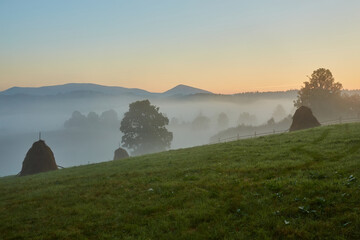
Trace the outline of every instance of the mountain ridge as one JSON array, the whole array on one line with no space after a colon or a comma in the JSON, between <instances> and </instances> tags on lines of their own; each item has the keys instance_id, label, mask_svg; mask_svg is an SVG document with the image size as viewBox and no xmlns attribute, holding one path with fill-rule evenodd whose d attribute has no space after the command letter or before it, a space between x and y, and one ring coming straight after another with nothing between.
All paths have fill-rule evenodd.
<instances>
[{"instance_id":1,"label":"mountain ridge","mask_svg":"<svg viewBox=\"0 0 360 240\"><path fill-rule=\"evenodd\" d=\"M58 95L67 94L75 92L86 92L101 93L107 95L115 95L128 94L148 96L155 95L162 95L166 96L179 95L190 95L194 94L203 93L212 94L211 92L197 88L181 84L178 85L164 92L160 93L150 92L142 89L136 88L128 88L117 86L108 86L90 83L66 83L68 84L46 86L38 87L12 87L0 92L0 95L22 95L43 96Z\"/></svg>"},{"instance_id":2,"label":"mountain ridge","mask_svg":"<svg viewBox=\"0 0 360 240\"><path fill-rule=\"evenodd\" d=\"M202 93L203 94L213 94L212 92L208 91L198 88L197 88L182 84L180 84L176 86L175 87L168 90L162 93L162 94L167 95L189 95Z\"/></svg>"}]
</instances>

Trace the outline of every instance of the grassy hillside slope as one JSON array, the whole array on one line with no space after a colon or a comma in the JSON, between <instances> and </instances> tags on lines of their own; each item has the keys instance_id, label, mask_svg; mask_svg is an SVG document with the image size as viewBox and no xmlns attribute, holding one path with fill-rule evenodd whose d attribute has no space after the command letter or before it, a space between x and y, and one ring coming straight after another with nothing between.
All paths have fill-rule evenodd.
<instances>
[{"instance_id":1,"label":"grassy hillside slope","mask_svg":"<svg viewBox=\"0 0 360 240\"><path fill-rule=\"evenodd\" d=\"M346 124L318 128L297 132L166 152L123 160L77 167L25 177L11 177L0 178L0 239L293 239L360 239L360 149L360 124Z\"/></svg>"}]
</instances>

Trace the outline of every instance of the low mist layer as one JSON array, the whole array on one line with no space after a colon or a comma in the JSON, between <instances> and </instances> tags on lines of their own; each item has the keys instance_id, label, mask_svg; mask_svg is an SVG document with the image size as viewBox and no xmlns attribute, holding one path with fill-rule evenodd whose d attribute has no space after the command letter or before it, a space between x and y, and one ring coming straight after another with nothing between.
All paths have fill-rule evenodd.
<instances>
[{"instance_id":1,"label":"low mist layer","mask_svg":"<svg viewBox=\"0 0 360 240\"><path fill-rule=\"evenodd\" d=\"M42 137L53 151L58 165L65 167L112 160L114 152L121 142L120 122L124 114L128 110L130 102L146 98L133 95L116 97L106 96L67 97L51 96L34 97L26 96L6 97L0 104L0 176L16 174L20 171L22 162L26 153L33 143L38 140L39 131L43 132ZM294 111L292 100L295 98L278 92L277 96L270 96L259 94L255 97L226 95L180 96L161 98L157 97L149 98L151 103L159 107L161 112L169 118L170 122L167 127L173 134L173 140L171 144L171 149L175 149L208 144L212 136L225 129L243 124L262 125L273 117L278 118L285 117ZM219 116L223 116L224 119L219 121Z\"/></svg>"}]
</instances>

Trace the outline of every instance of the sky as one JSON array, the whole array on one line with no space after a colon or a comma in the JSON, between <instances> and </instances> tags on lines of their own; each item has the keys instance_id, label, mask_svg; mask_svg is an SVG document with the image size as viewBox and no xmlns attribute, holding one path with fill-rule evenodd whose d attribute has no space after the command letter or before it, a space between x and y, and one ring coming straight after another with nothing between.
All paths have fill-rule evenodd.
<instances>
[{"instance_id":1,"label":"sky","mask_svg":"<svg viewBox=\"0 0 360 240\"><path fill-rule=\"evenodd\" d=\"M217 93L227 94L250 91L277 91L300 88L314 70L324 67L331 70L336 80L342 83L345 89L360 89L360 1L356 0L212 0L134 0L130 1L116 0L74 0L70 1L50 0L0 0L0 91L14 86L33 87L71 83L94 83L103 85L139 88L154 92L163 92L179 84L184 84L208 90Z\"/></svg>"}]
</instances>

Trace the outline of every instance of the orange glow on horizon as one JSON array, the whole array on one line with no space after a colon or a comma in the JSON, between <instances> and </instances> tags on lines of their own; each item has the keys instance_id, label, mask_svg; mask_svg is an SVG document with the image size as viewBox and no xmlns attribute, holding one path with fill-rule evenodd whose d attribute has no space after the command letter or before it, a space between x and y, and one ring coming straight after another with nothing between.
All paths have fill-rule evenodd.
<instances>
[{"instance_id":1,"label":"orange glow on horizon","mask_svg":"<svg viewBox=\"0 0 360 240\"><path fill-rule=\"evenodd\" d=\"M23 1L21 5L16 1L3 1L0 10L1 33L0 44L0 91L16 86L23 87L35 87L73 83L93 83L101 85L143 89L152 92L162 92L181 84L187 85L221 94L230 94L253 91L284 91L290 89L299 89L313 71L319 68L327 68L333 73L335 80L341 83L345 89L360 89L360 16L358 12L360 1L285 1L275 3L267 0L255 1L167 1L163 4L155 4L149 1L140 1L142 4L135 4L130 1L83 1L87 3L60 1L35 1Z\"/></svg>"}]
</instances>

